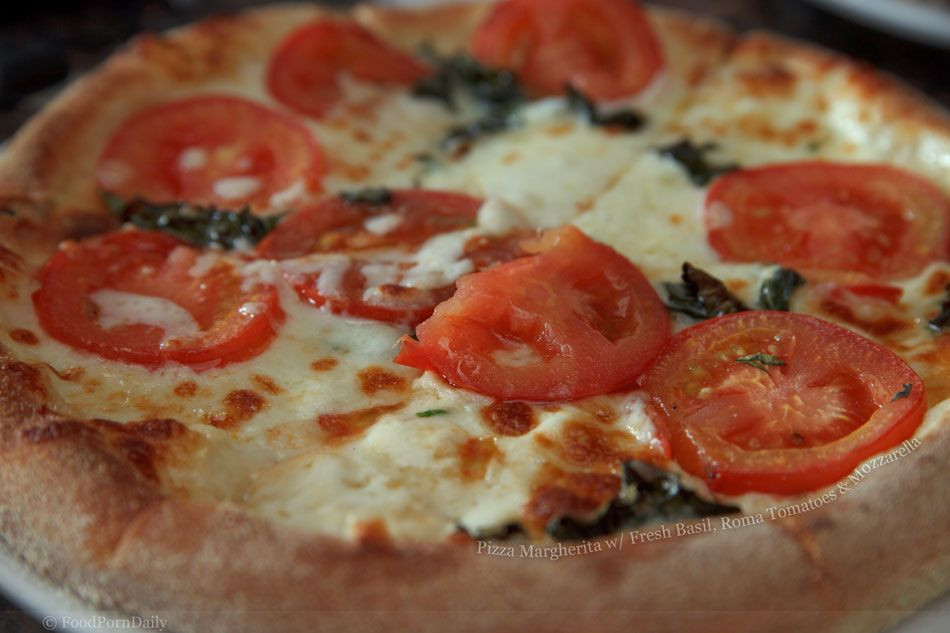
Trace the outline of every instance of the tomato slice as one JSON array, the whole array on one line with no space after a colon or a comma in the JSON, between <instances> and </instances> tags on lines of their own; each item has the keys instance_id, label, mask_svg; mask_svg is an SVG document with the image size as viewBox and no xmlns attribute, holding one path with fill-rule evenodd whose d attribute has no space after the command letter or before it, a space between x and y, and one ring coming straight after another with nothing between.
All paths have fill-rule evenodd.
<instances>
[{"instance_id":1,"label":"tomato slice","mask_svg":"<svg viewBox=\"0 0 950 633\"><path fill-rule=\"evenodd\" d=\"M751 492L797 494L829 485L848 475L860 462L911 437L923 418L926 407L923 383L908 365L889 350L846 329L810 316L783 312L754 311L723 316L686 329L672 339L651 369L639 379L642 387L650 393L670 431L673 456L687 472L704 478L712 490L727 494ZM757 353L770 355L755 362Z\"/></svg>"},{"instance_id":2,"label":"tomato slice","mask_svg":"<svg viewBox=\"0 0 950 633\"><path fill-rule=\"evenodd\" d=\"M326 114L341 97L341 90L338 80L340 72L346 72L361 80L387 84L408 85L424 77L430 70L411 56L395 49L355 22L325 19L310 23L295 30L281 43L271 61L267 75L268 88L277 100L297 112L319 118Z\"/></svg>"},{"instance_id":3,"label":"tomato slice","mask_svg":"<svg viewBox=\"0 0 950 633\"><path fill-rule=\"evenodd\" d=\"M235 273L229 264L220 263L198 277L189 274L200 252L165 234L133 230L108 234L65 247L51 257L37 275L41 286L32 297L41 326L50 336L66 344L109 359L155 367L167 362L176 362L201 370L246 360L260 354L274 338L277 325L283 320L276 289L268 284L245 289L243 278Z\"/></svg>"},{"instance_id":4,"label":"tomato slice","mask_svg":"<svg viewBox=\"0 0 950 633\"><path fill-rule=\"evenodd\" d=\"M488 66L513 70L531 91L540 95L562 94L569 83L592 99L607 100L631 96L645 88L664 66L661 48L643 11L631 0L506 0L499 3L478 29L472 42L473 56Z\"/></svg>"},{"instance_id":5,"label":"tomato slice","mask_svg":"<svg viewBox=\"0 0 950 633\"><path fill-rule=\"evenodd\" d=\"M461 230L473 226L482 200L465 195L445 192L414 190L395 190L390 192L390 200L381 203L349 202L339 196L330 197L302 209L284 221L258 245L258 251L263 257L286 260L313 255L340 253L361 253L360 257L310 258L300 263L288 262L286 276L303 300L317 307L326 307L335 313L412 326L429 317L437 304L451 296L454 291L453 283L430 288L421 288L401 283L403 277L415 264L406 254L415 250L436 234ZM380 276L387 279L379 283L372 281ZM469 249L463 250L467 258Z\"/></svg>"},{"instance_id":6,"label":"tomato slice","mask_svg":"<svg viewBox=\"0 0 950 633\"><path fill-rule=\"evenodd\" d=\"M328 197L319 202L302 208L285 220L258 245L258 251L264 258L287 259L309 254L389 248L409 249L423 243L435 234L463 229L473 225L483 200L462 194L417 190L394 190L388 203L352 203L339 196Z\"/></svg>"},{"instance_id":7,"label":"tomato slice","mask_svg":"<svg viewBox=\"0 0 950 633\"><path fill-rule=\"evenodd\" d=\"M100 158L97 171L98 184L102 189L127 198L141 196L153 202L187 201L195 204L216 205L233 208L247 204L266 208L275 193L297 190L304 193L317 187L325 169L321 150L307 128L290 116L241 98L226 96L204 96L155 105L138 112L123 122L108 142Z\"/></svg>"},{"instance_id":8,"label":"tomato slice","mask_svg":"<svg viewBox=\"0 0 950 633\"><path fill-rule=\"evenodd\" d=\"M373 285L367 279L368 271L373 268L386 267L399 268L398 264L355 259L346 259L341 261L332 262L321 272L301 275L292 271L285 275L297 292L301 299L316 307L325 307L334 313L413 327L428 318L438 304L451 297L454 292L454 284L441 285L434 288L418 288L398 283L398 278L392 282ZM330 283L323 281L328 277L333 277L334 281ZM410 265L403 265L402 270L408 269Z\"/></svg>"},{"instance_id":9,"label":"tomato slice","mask_svg":"<svg viewBox=\"0 0 950 633\"><path fill-rule=\"evenodd\" d=\"M881 284L841 284L833 282L820 282L809 286L808 293L811 297L813 311L858 328L871 335L882 338L903 334L915 327L914 318L905 312L899 303L903 293L903 288Z\"/></svg>"},{"instance_id":10,"label":"tomato slice","mask_svg":"<svg viewBox=\"0 0 950 633\"><path fill-rule=\"evenodd\" d=\"M875 279L908 277L920 272L929 262L950 258L950 198L933 184L918 176L890 166L806 162L775 165L729 173L714 182L706 198L706 222L709 240L714 249L727 261L770 261L805 270L863 273Z\"/></svg>"},{"instance_id":11,"label":"tomato slice","mask_svg":"<svg viewBox=\"0 0 950 633\"><path fill-rule=\"evenodd\" d=\"M633 381L654 357L670 334L669 314L652 286L631 262L612 249L589 238L572 226L545 235L536 254L458 279L456 295L436 308L434 315L416 328L417 340L405 337L395 362L425 370L433 370L454 385L499 398L541 401L568 400L608 392Z\"/></svg>"}]
</instances>

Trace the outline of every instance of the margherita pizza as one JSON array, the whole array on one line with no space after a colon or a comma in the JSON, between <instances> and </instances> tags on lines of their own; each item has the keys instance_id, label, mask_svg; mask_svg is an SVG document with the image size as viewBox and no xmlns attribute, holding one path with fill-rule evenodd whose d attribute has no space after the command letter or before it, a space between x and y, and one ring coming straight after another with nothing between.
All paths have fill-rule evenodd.
<instances>
[{"instance_id":1,"label":"margherita pizza","mask_svg":"<svg viewBox=\"0 0 950 633\"><path fill-rule=\"evenodd\" d=\"M950 117L918 94L848 59L764 33L736 35L717 23L624 0L504 0L420 10L362 6L343 14L303 5L253 10L136 40L65 92L13 139L0 158L0 524L4 543L37 571L103 610L166 618L177 631L447 630L486 631L878 631L950 588L948 481L950 454Z\"/></svg>"}]
</instances>

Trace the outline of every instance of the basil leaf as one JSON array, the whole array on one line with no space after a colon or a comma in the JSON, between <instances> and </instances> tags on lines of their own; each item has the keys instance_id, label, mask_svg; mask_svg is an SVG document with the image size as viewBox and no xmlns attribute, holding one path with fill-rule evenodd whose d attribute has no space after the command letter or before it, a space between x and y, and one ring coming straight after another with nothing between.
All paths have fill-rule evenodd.
<instances>
[{"instance_id":1,"label":"basil leaf","mask_svg":"<svg viewBox=\"0 0 950 633\"><path fill-rule=\"evenodd\" d=\"M707 185L718 176L740 168L736 162L716 165L710 162L705 155L708 151L716 149L717 143L706 143L697 146L690 140L685 138L671 145L654 148L660 155L673 159L683 168L690 180L694 185L702 187Z\"/></svg>"},{"instance_id":2,"label":"basil leaf","mask_svg":"<svg viewBox=\"0 0 950 633\"><path fill-rule=\"evenodd\" d=\"M723 282L686 261L682 268L681 283L663 283L668 296L667 305L670 309L698 319L702 320L750 309L728 289Z\"/></svg>"},{"instance_id":3,"label":"basil leaf","mask_svg":"<svg viewBox=\"0 0 950 633\"><path fill-rule=\"evenodd\" d=\"M891 401L891 402L895 402L900 399L909 397L912 391L913 385L912 383L904 383L901 390L895 394Z\"/></svg>"},{"instance_id":4,"label":"basil leaf","mask_svg":"<svg viewBox=\"0 0 950 633\"><path fill-rule=\"evenodd\" d=\"M941 305L941 309L937 316L936 316L928 322L929 327L936 332L940 332L950 326L950 284L948 284L945 289L947 295Z\"/></svg>"},{"instance_id":5,"label":"basil leaf","mask_svg":"<svg viewBox=\"0 0 950 633\"><path fill-rule=\"evenodd\" d=\"M773 355L765 353L756 353L737 358L737 362L749 365L755 368L759 369L768 373L768 366L783 366L787 363Z\"/></svg>"},{"instance_id":6,"label":"basil leaf","mask_svg":"<svg viewBox=\"0 0 950 633\"><path fill-rule=\"evenodd\" d=\"M618 110L608 114L602 114L595 103L569 82L565 88L567 101L570 109L586 118L590 124L597 126L619 128L632 132L640 130L646 123L645 117L640 113L632 109L626 109Z\"/></svg>"},{"instance_id":7,"label":"basil leaf","mask_svg":"<svg viewBox=\"0 0 950 633\"><path fill-rule=\"evenodd\" d=\"M213 206L201 206L183 202L165 203L153 203L139 197L127 201L111 193L103 192L102 197L105 204L120 221L144 230L162 231L199 247L217 247L227 249L242 248L255 245L280 222L284 215L256 216L247 205L238 211L223 210Z\"/></svg>"},{"instance_id":8,"label":"basil leaf","mask_svg":"<svg viewBox=\"0 0 950 633\"><path fill-rule=\"evenodd\" d=\"M444 409L432 409L424 411L418 412L414 415L421 418L435 417L436 416L445 415L449 413L449 411Z\"/></svg>"},{"instance_id":9,"label":"basil leaf","mask_svg":"<svg viewBox=\"0 0 950 633\"><path fill-rule=\"evenodd\" d=\"M438 100L452 110L459 109L461 97L467 96L494 110L502 109L511 110L524 101L524 96L515 74L508 70L491 69L482 65L474 59L466 55L461 55L440 59L431 52L428 53L437 67L434 74L417 82L412 90L413 96Z\"/></svg>"},{"instance_id":10,"label":"basil leaf","mask_svg":"<svg viewBox=\"0 0 950 633\"><path fill-rule=\"evenodd\" d=\"M766 279L762 283L759 290L758 304L760 309L766 310L789 311L791 298L795 290L806 283L806 279L793 269L785 268L778 268Z\"/></svg>"},{"instance_id":11,"label":"basil leaf","mask_svg":"<svg viewBox=\"0 0 950 633\"><path fill-rule=\"evenodd\" d=\"M547 527L548 534L556 540L575 540L595 537L633 529L645 524L681 521L739 512L735 507L708 502L692 492L681 487L678 477L674 474L657 468L646 462L634 460L624 463L622 471L621 491L600 517L587 523L570 517L560 517L551 521Z\"/></svg>"},{"instance_id":12,"label":"basil leaf","mask_svg":"<svg viewBox=\"0 0 950 633\"><path fill-rule=\"evenodd\" d=\"M450 129L440 144L441 149L452 156L461 156L468 152L475 141L484 136L501 132L515 127L516 121L511 117L490 115L483 118Z\"/></svg>"},{"instance_id":13,"label":"basil leaf","mask_svg":"<svg viewBox=\"0 0 950 633\"><path fill-rule=\"evenodd\" d=\"M388 189L384 187L369 187L358 190L343 192L339 196L346 204L357 204L378 205L389 204L392 200L392 192Z\"/></svg>"},{"instance_id":14,"label":"basil leaf","mask_svg":"<svg viewBox=\"0 0 950 633\"><path fill-rule=\"evenodd\" d=\"M439 100L450 110L458 111L465 101L475 102L477 112L472 121L450 128L440 143L441 150L454 158L464 155L479 138L513 128L519 123L514 114L525 99L517 78L511 71L487 68L467 55L458 55L442 60L429 50L427 54L437 66L437 72L415 84L412 93L415 97Z\"/></svg>"}]
</instances>

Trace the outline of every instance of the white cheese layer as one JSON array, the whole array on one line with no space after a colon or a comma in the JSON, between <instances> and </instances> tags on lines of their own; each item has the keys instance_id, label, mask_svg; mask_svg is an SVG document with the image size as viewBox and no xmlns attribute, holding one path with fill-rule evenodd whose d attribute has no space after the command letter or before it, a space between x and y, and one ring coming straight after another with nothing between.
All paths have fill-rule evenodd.
<instances>
[{"instance_id":1,"label":"white cheese layer","mask_svg":"<svg viewBox=\"0 0 950 633\"><path fill-rule=\"evenodd\" d=\"M303 303L285 278L319 273L318 292L340 297L349 260L336 254L281 263L259 262L243 266L250 283L276 284L285 320L271 346L251 360L201 372L174 364L155 370L109 361L63 345L42 333L29 298L36 287L29 270L10 279L17 298L0 302L3 344L18 358L40 368L59 412L69 416L127 421L171 416L199 434L197 445L166 465L165 482L181 495L229 502L306 531L355 538L364 525L380 519L394 539L423 541L444 538L461 526L472 534L490 534L520 519L546 467L592 473L593 466L573 463L553 449L567 425L592 419L587 401L553 407L531 406L537 425L519 437L502 436L486 424L482 409L492 401L392 363L404 328L336 315ZM344 102L323 119L304 121L325 150L329 171L322 185L329 193L366 186L423 187L456 190L486 198L475 229L433 238L412 258L392 256L363 270L372 286L396 282L420 288L440 287L472 269L461 253L466 239L480 232L501 235L514 228L560 226L568 221L632 259L655 284L677 280L682 262L688 260L727 281L746 303L753 303L767 264L723 264L706 242L701 206L706 191L691 184L679 165L654 150L682 137L719 143L716 159L748 165L813 158L886 162L921 172L946 189L950 180L950 141L937 135L910 139L867 107L844 77L835 74L818 82L796 82L770 96L748 89L749 82L778 79L748 77L742 59L715 69L704 84L693 85L708 60L694 60L691 47L676 46L677 26L660 29L670 67L633 105L644 112L649 124L641 131L627 135L597 128L568 110L562 99L547 99L526 106L515 129L478 139L466 154L451 158L440 155L439 145L449 128L472 119L469 112L453 113L437 102L343 78ZM139 322L163 328L166 337L185 338L198 330L183 307L158 299L101 290L94 299L104 328ZM660 450L642 393L599 397L598 401L617 418L597 423L637 446ZM263 87L264 65L249 64L240 76L200 87L199 92L239 94L282 110ZM927 285L947 265L939 264L900 284L906 290L902 306L917 322L937 304ZM222 198L239 198L260 188L252 178L219 179L214 190ZM374 410L365 427L342 439L327 431L361 410ZM314 195L300 181L271 197L278 211ZM467 476L464 447L474 440L491 449L474 475ZM99 181L118 188L129 175L128 165L103 163ZM186 148L178 159L183 170L200 169L208 159L201 148ZM398 228L398 217L377 216L366 229L382 235ZM211 270L220 255L213 253L198 258L189 274L197 278ZM251 393L255 408L236 411L228 398L236 392ZM35 346L11 334L17 328L37 335ZM261 307L250 303L240 309L252 314ZM525 358L500 359L515 366Z\"/></svg>"}]
</instances>

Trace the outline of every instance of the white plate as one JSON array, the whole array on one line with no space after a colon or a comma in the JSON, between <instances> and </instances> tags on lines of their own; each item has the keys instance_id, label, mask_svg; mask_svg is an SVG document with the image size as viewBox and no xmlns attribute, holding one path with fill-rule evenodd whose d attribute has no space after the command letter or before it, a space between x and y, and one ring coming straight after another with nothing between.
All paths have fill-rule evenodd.
<instances>
[{"instance_id":1,"label":"white plate","mask_svg":"<svg viewBox=\"0 0 950 633\"><path fill-rule=\"evenodd\" d=\"M908 39L945 48L950 49L950 9L934 5L907 0L807 0L814 4L853 20Z\"/></svg>"}]
</instances>

